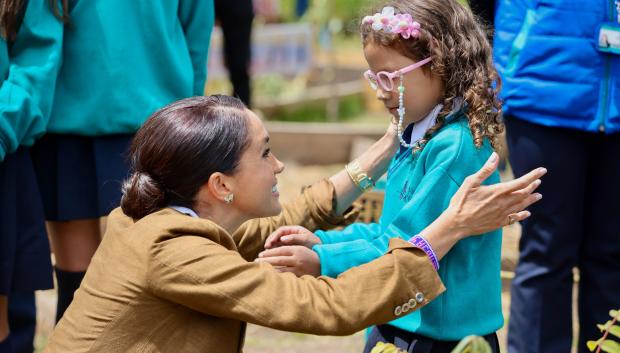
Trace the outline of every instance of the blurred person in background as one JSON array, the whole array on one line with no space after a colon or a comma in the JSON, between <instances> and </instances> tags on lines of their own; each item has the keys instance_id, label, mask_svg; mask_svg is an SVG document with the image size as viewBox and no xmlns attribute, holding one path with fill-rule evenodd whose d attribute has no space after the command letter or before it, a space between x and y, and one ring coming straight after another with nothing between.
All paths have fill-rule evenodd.
<instances>
[{"instance_id":1,"label":"blurred person in background","mask_svg":"<svg viewBox=\"0 0 620 353\"><path fill-rule=\"evenodd\" d=\"M540 189L546 198L531 208L533 216L522 223L519 260L511 291L511 305L508 336L508 352L513 353L562 353L571 351L572 337L572 309L573 267L580 269L578 302L579 329L578 352L587 352L585 340L596 340L601 334L595 325L607 322L609 310L620 307L620 235L616 218L620 212L620 55L599 51L598 40L601 26L619 29L617 4L612 0L570 0L508 1L500 1L496 18L495 59L504 84L503 95L511 166L517 178L534 165L544 164L550 171Z\"/></svg>"},{"instance_id":2,"label":"blurred person in background","mask_svg":"<svg viewBox=\"0 0 620 353\"><path fill-rule=\"evenodd\" d=\"M203 94L206 75L207 54L214 17L212 0L177 0L161 2L109 0L96 2L76 0L70 2L68 10L69 24L65 26L61 68L58 79L47 133L35 146L32 154L43 200L55 263L58 291L57 322L70 303L81 281L101 238L100 218L119 205L122 181L127 175L125 152L134 133L152 112L164 105L181 98Z\"/></svg>"},{"instance_id":3,"label":"blurred person in background","mask_svg":"<svg viewBox=\"0 0 620 353\"><path fill-rule=\"evenodd\" d=\"M0 353L22 353L32 352L36 321L34 290L53 288L49 245L44 224L43 209L29 150L36 138L43 134L51 111L55 82L60 65L63 24L60 19L63 15L58 2L45 0L5 0L0 3L0 71L3 79L0 88Z\"/></svg>"},{"instance_id":4,"label":"blurred person in background","mask_svg":"<svg viewBox=\"0 0 620 353\"><path fill-rule=\"evenodd\" d=\"M251 90L250 77L252 23L254 18L254 10L252 0L215 0L215 11L218 22L221 27L223 38L224 60L233 87L233 91L232 95L242 100L246 106L251 107Z\"/></svg>"}]
</instances>

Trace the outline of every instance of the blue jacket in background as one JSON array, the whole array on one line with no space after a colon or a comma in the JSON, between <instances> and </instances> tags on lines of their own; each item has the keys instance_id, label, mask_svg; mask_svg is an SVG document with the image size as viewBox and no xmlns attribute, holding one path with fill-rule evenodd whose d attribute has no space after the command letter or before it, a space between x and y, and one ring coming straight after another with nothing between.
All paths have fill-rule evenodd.
<instances>
[{"instance_id":1,"label":"blue jacket in background","mask_svg":"<svg viewBox=\"0 0 620 353\"><path fill-rule=\"evenodd\" d=\"M620 55L598 52L597 47L599 26L605 22L616 22L616 12L614 0L502 0L499 4L495 20L496 31L494 43L494 53L496 65L503 81L504 114L541 125L568 128L594 132L616 133L620 131Z\"/></svg>"}]
</instances>

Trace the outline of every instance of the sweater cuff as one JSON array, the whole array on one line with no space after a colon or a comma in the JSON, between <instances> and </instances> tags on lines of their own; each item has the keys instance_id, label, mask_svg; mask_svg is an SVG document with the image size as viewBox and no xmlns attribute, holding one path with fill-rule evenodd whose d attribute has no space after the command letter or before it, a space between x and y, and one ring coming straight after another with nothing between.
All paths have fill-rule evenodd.
<instances>
[{"instance_id":1,"label":"sweater cuff","mask_svg":"<svg viewBox=\"0 0 620 353\"><path fill-rule=\"evenodd\" d=\"M334 278L353 267L355 267L372 261L384 254L385 252L371 245L365 240L360 239L352 241L329 244L320 244L316 245L311 249L316 252L319 257L321 266L321 275L328 276Z\"/></svg>"}]
</instances>

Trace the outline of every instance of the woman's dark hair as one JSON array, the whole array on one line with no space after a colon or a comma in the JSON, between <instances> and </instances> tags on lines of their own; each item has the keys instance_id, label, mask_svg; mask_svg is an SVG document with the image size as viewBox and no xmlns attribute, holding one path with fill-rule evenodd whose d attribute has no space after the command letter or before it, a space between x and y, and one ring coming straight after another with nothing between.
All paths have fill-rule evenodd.
<instances>
[{"instance_id":1,"label":"woman's dark hair","mask_svg":"<svg viewBox=\"0 0 620 353\"><path fill-rule=\"evenodd\" d=\"M0 35L8 41L14 41L23 17L23 10L24 0L0 0ZM64 23L68 23L69 18L68 13L68 0L62 0L62 6L59 6L59 0L50 0L49 4L52 12L58 18Z\"/></svg>"},{"instance_id":2,"label":"woman's dark hair","mask_svg":"<svg viewBox=\"0 0 620 353\"><path fill-rule=\"evenodd\" d=\"M169 205L174 205L192 208L195 202L195 197L199 189L215 171L230 174L234 172L244 151L248 144L247 117L246 107L238 98L222 95L213 95L188 98L173 103L155 112L136 133L129 152L132 174L123 184L122 191L121 208L125 214L135 219L139 219Z\"/></svg>"}]
</instances>

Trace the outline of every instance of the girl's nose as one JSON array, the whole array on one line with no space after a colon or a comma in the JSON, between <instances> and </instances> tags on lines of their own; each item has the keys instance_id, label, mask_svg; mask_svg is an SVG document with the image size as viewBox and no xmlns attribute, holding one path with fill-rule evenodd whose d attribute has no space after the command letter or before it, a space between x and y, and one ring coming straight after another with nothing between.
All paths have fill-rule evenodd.
<instances>
[{"instance_id":1,"label":"girl's nose","mask_svg":"<svg viewBox=\"0 0 620 353\"><path fill-rule=\"evenodd\" d=\"M379 100L384 101L389 99L390 97L390 92L386 91L385 91L380 87L378 87L376 91L376 98Z\"/></svg>"}]
</instances>

